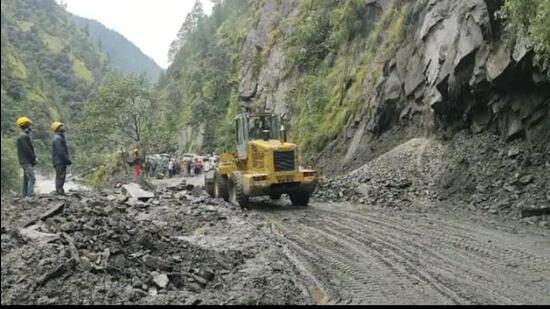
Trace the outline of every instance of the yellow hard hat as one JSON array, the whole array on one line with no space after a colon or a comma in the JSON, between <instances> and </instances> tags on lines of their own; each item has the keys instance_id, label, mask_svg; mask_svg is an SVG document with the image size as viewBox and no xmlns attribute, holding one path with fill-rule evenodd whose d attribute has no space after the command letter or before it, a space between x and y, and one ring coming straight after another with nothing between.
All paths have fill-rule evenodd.
<instances>
[{"instance_id":1,"label":"yellow hard hat","mask_svg":"<svg viewBox=\"0 0 550 309\"><path fill-rule=\"evenodd\" d=\"M139 151L137 148L133 150L134 153L138 153Z\"/></svg>"},{"instance_id":2,"label":"yellow hard hat","mask_svg":"<svg viewBox=\"0 0 550 309\"><path fill-rule=\"evenodd\" d=\"M64 124L58 121L56 121L52 123L51 128L54 132L58 130L60 127L64 125Z\"/></svg>"},{"instance_id":3,"label":"yellow hard hat","mask_svg":"<svg viewBox=\"0 0 550 309\"><path fill-rule=\"evenodd\" d=\"M23 125L29 123L27 124L32 124L32 120L30 118L23 116L21 117L20 117L16 120L16 124L18 127L22 127Z\"/></svg>"}]
</instances>

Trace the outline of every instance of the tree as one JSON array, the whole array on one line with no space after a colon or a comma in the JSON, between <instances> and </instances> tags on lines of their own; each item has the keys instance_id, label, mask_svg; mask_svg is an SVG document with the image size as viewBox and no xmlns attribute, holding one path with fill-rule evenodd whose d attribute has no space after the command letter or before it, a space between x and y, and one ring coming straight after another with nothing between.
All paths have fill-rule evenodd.
<instances>
[{"instance_id":1,"label":"tree","mask_svg":"<svg viewBox=\"0 0 550 309\"><path fill-rule=\"evenodd\" d=\"M177 34L177 38L171 43L168 55L169 63L171 63L181 48L186 42L189 35L197 29L200 24L206 17L202 4L199 0L197 0L194 5L192 11L186 16L185 20Z\"/></svg>"},{"instance_id":2,"label":"tree","mask_svg":"<svg viewBox=\"0 0 550 309\"><path fill-rule=\"evenodd\" d=\"M118 73L112 73L99 88L94 98L85 103L83 113L84 121L82 127L83 133L93 138L96 143L103 139L119 145L123 145L129 142L137 144L147 143L147 134L151 133L153 118L153 99L150 86L143 74L139 76L125 75Z\"/></svg>"},{"instance_id":3,"label":"tree","mask_svg":"<svg viewBox=\"0 0 550 309\"><path fill-rule=\"evenodd\" d=\"M12 139L2 136L1 139L1 182L0 187L2 194L3 194L11 190L18 190L19 178L19 173L20 173L18 164L14 149L15 149L14 139Z\"/></svg>"}]
</instances>

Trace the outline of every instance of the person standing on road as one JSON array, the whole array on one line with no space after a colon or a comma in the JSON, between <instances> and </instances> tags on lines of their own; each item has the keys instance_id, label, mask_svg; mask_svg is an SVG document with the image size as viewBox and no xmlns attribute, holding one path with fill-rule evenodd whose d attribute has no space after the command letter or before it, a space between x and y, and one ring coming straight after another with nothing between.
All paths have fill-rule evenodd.
<instances>
[{"instance_id":1,"label":"person standing on road","mask_svg":"<svg viewBox=\"0 0 550 309\"><path fill-rule=\"evenodd\" d=\"M16 141L16 145L18 156L18 160L23 170L23 177L22 192L23 196L32 196L34 193L34 186L36 180L33 167L37 164L37 159L31 137L32 128L31 130L32 120L29 118L24 116L16 119L16 125L22 130Z\"/></svg>"},{"instance_id":2,"label":"person standing on road","mask_svg":"<svg viewBox=\"0 0 550 309\"><path fill-rule=\"evenodd\" d=\"M192 163L191 159L187 159L189 160L186 160L186 166L187 172L187 176L192 176Z\"/></svg>"},{"instance_id":3,"label":"person standing on road","mask_svg":"<svg viewBox=\"0 0 550 309\"><path fill-rule=\"evenodd\" d=\"M136 182L139 182L141 175L142 170L141 165L142 160L141 159L138 149L134 149L132 158L129 159L127 163L133 167L134 174Z\"/></svg>"},{"instance_id":4,"label":"person standing on road","mask_svg":"<svg viewBox=\"0 0 550 309\"><path fill-rule=\"evenodd\" d=\"M168 177L171 178L174 174L174 162L173 158L170 158L168 164Z\"/></svg>"},{"instance_id":5,"label":"person standing on road","mask_svg":"<svg viewBox=\"0 0 550 309\"><path fill-rule=\"evenodd\" d=\"M56 194L61 195L65 195L64 185L66 178L67 166L71 165L72 163L69 156L67 144L66 144L64 124L57 121L52 123L51 129L53 130L55 134L52 143L52 158L53 164L56 174L55 184L56 190Z\"/></svg>"},{"instance_id":6,"label":"person standing on road","mask_svg":"<svg viewBox=\"0 0 550 309\"><path fill-rule=\"evenodd\" d=\"M178 178L181 174L181 168L180 161L176 158L174 158L174 172L176 176L177 174Z\"/></svg>"}]
</instances>

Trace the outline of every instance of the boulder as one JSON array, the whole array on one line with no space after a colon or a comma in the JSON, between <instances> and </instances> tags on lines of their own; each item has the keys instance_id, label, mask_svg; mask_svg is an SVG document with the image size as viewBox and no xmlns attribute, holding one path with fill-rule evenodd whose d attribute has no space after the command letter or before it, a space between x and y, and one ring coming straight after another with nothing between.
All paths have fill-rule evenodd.
<instances>
[{"instance_id":1,"label":"boulder","mask_svg":"<svg viewBox=\"0 0 550 309\"><path fill-rule=\"evenodd\" d=\"M146 201L154 197L154 193L142 189L138 184L134 183L130 183L130 184L123 185L122 188L123 192L132 198L135 199L142 201Z\"/></svg>"},{"instance_id":2,"label":"boulder","mask_svg":"<svg viewBox=\"0 0 550 309\"><path fill-rule=\"evenodd\" d=\"M518 156L521 152L521 150L517 147L513 147L515 148L511 148L508 152L508 157L510 158L514 158Z\"/></svg>"},{"instance_id":3,"label":"boulder","mask_svg":"<svg viewBox=\"0 0 550 309\"><path fill-rule=\"evenodd\" d=\"M509 119L507 126L506 133L506 141L510 141L518 137L524 130L524 126L521 120L518 116L512 115Z\"/></svg>"},{"instance_id":4,"label":"boulder","mask_svg":"<svg viewBox=\"0 0 550 309\"><path fill-rule=\"evenodd\" d=\"M487 76L489 81L492 81L496 79L509 67L512 62L511 54L508 48L505 43L500 43L495 49L491 51L487 64Z\"/></svg>"},{"instance_id":5,"label":"boulder","mask_svg":"<svg viewBox=\"0 0 550 309\"><path fill-rule=\"evenodd\" d=\"M153 278L153 281L158 287L163 289L166 288L167 284L168 284L169 280L168 276L165 274L156 272L152 272L151 274Z\"/></svg>"},{"instance_id":6,"label":"boulder","mask_svg":"<svg viewBox=\"0 0 550 309\"><path fill-rule=\"evenodd\" d=\"M50 233L46 233L38 231L37 232L38 226L36 225L30 226L32 227L18 229L19 234L25 238L30 240L39 242L44 244L58 239L59 237L58 235Z\"/></svg>"}]
</instances>

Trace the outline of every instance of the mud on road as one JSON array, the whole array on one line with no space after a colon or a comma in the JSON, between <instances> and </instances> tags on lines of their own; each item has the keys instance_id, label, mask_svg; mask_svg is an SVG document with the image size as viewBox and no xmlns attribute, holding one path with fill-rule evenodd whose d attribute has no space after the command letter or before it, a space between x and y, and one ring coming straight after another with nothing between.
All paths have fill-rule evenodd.
<instances>
[{"instance_id":1,"label":"mud on road","mask_svg":"<svg viewBox=\"0 0 550 309\"><path fill-rule=\"evenodd\" d=\"M266 202L256 204L255 215L269 223L284 252L296 265L314 302L318 304L549 304L550 300L550 236L547 229L533 228L529 230L517 223L474 222L465 216L447 213L400 211L338 203L316 203L306 209L291 209L283 203L273 208Z\"/></svg>"},{"instance_id":2,"label":"mud on road","mask_svg":"<svg viewBox=\"0 0 550 309\"><path fill-rule=\"evenodd\" d=\"M527 226L518 222L484 218L476 214L434 205L418 208L395 208L360 204L313 201L309 207L292 207L286 196L276 202L266 199L252 199L252 210L244 211L217 199L208 198L197 186L190 190L175 179L156 184L159 190L147 201L129 199L121 191L77 192L61 197L46 194L30 199L2 198L2 304L545 304L550 303L550 231L537 225Z\"/></svg>"}]
</instances>

